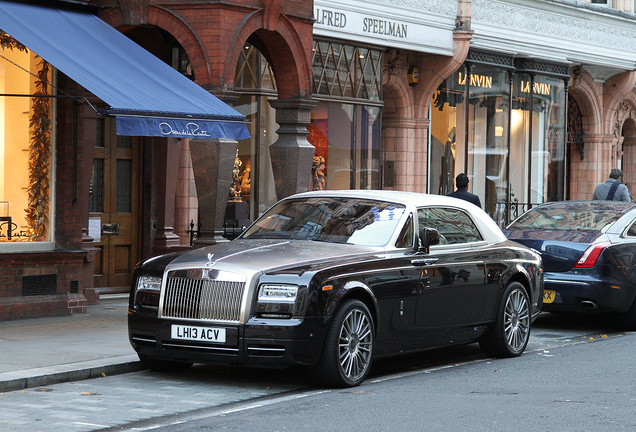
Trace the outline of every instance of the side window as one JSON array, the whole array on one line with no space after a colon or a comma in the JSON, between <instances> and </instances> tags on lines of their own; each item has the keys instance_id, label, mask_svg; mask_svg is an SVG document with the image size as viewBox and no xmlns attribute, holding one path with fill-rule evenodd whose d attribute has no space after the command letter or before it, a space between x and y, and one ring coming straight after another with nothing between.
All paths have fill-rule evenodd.
<instances>
[{"instance_id":1,"label":"side window","mask_svg":"<svg viewBox=\"0 0 636 432\"><path fill-rule=\"evenodd\" d=\"M634 237L636 237L636 220L631 226L627 232L627 236Z\"/></svg>"},{"instance_id":2,"label":"side window","mask_svg":"<svg viewBox=\"0 0 636 432\"><path fill-rule=\"evenodd\" d=\"M433 208L424 208L418 209L418 222L420 228L427 227L436 229L440 235L440 244L454 244L474 242L482 240L480 233L470 217L464 212L460 210L451 208L431 207Z\"/></svg>"},{"instance_id":3,"label":"side window","mask_svg":"<svg viewBox=\"0 0 636 432\"><path fill-rule=\"evenodd\" d=\"M474 223L470 217L465 213L461 211L457 211L458 219L465 234L467 242L475 242L483 240L482 236Z\"/></svg>"},{"instance_id":4,"label":"side window","mask_svg":"<svg viewBox=\"0 0 636 432\"><path fill-rule=\"evenodd\" d=\"M401 231L399 236L395 244L396 248L413 248L413 218L411 215L408 219Z\"/></svg>"}]
</instances>

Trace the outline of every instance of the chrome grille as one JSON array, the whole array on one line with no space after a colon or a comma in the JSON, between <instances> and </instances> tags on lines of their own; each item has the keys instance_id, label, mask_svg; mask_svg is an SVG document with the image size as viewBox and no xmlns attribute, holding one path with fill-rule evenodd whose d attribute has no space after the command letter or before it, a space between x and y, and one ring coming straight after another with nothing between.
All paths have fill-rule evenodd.
<instances>
[{"instance_id":1,"label":"chrome grille","mask_svg":"<svg viewBox=\"0 0 636 432\"><path fill-rule=\"evenodd\" d=\"M202 280L179 278L167 278L163 307L163 317L209 320L218 320L238 323L240 319L242 297L246 282L215 280Z\"/></svg>"}]
</instances>

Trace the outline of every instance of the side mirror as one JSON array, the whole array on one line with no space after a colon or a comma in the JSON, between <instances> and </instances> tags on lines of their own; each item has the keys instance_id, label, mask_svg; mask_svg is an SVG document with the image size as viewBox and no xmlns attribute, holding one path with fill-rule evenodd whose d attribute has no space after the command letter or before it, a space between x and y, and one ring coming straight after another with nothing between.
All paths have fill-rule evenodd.
<instances>
[{"instance_id":1,"label":"side mirror","mask_svg":"<svg viewBox=\"0 0 636 432\"><path fill-rule=\"evenodd\" d=\"M420 244L419 251L428 254L430 251L430 246L440 244L440 237L439 233L436 229L430 228L421 228L419 234Z\"/></svg>"}]
</instances>

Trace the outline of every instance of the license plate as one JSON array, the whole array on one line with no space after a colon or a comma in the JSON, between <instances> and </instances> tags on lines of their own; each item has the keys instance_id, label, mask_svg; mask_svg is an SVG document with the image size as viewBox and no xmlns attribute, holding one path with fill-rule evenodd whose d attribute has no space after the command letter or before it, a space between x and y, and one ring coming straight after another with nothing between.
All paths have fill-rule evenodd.
<instances>
[{"instance_id":1,"label":"license plate","mask_svg":"<svg viewBox=\"0 0 636 432\"><path fill-rule=\"evenodd\" d=\"M222 343L226 343L226 329L222 328L200 327L197 326L171 325L171 338L179 340L191 340L211 342Z\"/></svg>"},{"instance_id":2,"label":"license plate","mask_svg":"<svg viewBox=\"0 0 636 432\"><path fill-rule=\"evenodd\" d=\"M543 303L550 303L554 302L556 295L557 292L554 290L544 290L543 301Z\"/></svg>"}]
</instances>

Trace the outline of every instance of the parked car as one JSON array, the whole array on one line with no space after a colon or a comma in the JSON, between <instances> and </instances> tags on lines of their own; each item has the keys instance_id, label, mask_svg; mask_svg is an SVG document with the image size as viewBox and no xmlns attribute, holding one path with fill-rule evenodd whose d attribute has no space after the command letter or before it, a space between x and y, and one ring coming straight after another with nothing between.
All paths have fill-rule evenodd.
<instances>
[{"instance_id":1,"label":"parked car","mask_svg":"<svg viewBox=\"0 0 636 432\"><path fill-rule=\"evenodd\" d=\"M547 203L529 210L508 226L505 232L508 238L538 250L543 259L545 288L543 309L551 312L566 311L576 312L595 311L610 311L619 313L624 325L636 330L636 204L604 201L569 201Z\"/></svg>"},{"instance_id":2,"label":"parked car","mask_svg":"<svg viewBox=\"0 0 636 432\"><path fill-rule=\"evenodd\" d=\"M180 253L154 257L138 265L134 273L129 304L129 339L142 361L153 370L180 370L197 363L282 367L293 365L309 365L324 384L338 387L357 386L368 375L373 359L438 347L478 341L485 352L496 357L518 357L527 346L532 322L540 312L543 295L543 281L540 255L528 248L508 240L488 215L470 203L449 197L396 192L351 190L310 192L291 196L274 205L234 241Z\"/></svg>"}]
</instances>

